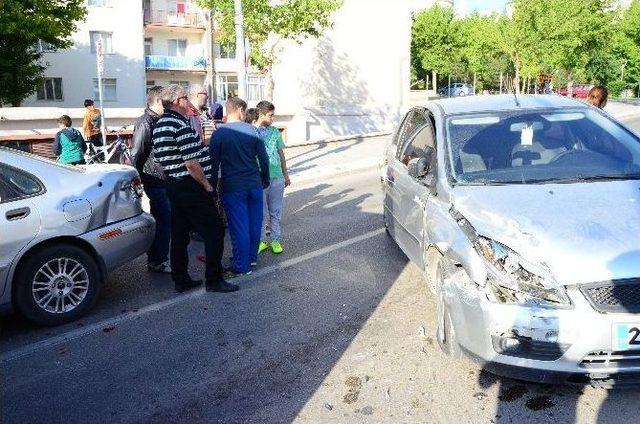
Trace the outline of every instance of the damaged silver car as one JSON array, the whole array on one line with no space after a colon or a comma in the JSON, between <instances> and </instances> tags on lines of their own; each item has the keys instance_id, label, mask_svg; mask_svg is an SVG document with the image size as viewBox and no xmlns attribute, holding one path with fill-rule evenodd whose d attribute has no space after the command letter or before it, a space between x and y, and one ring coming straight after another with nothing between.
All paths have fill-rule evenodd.
<instances>
[{"instance_id":1,"label":"damaged silver car","mask_svg":"<svg viewBox=\"0 0 640 424\"><path fill-rule=\"evenodd\" d=\"M561 97L503 95L433 101L409 111L386 147L381 176L384 194L384 217L386 229L410 259L421 268L437 301L437 338L441 347L452 356L470 356L492 372L530 381L614 385L640 382L640 137L603 112L578 101Z\"/></svg>"},{"instance_id":2,"label":"damaged silver car","mask_svg":"<svg viewBox=\"0 0 640 424\"><path fill-rule=\"evenodd\" d=\"M133 167L107 164L74 167L57 163L35 155L0 147L0 311L5 312L15 308L30 320L43 325L56 325L76 319L94 305L109 271L141 255L149 248L155 234L155 222L152 216L143 212L141 204L142 186L137 172Z\"/></svg>"}]
</instances>

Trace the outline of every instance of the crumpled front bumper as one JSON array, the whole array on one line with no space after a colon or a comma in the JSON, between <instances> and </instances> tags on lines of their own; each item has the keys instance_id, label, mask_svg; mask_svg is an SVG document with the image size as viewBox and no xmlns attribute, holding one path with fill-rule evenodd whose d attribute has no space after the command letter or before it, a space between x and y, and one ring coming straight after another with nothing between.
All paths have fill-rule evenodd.
<instances>
[{"instance_id":1,"label":"crumpled front bumper","mask_svg":"<svg viewBox=\"0 0 640 424\"><path fill-rule=\"evenodd\" d=\"M588 384L607 386L640 385L640 351L615 352L612 348L612 328L615 323L640 323L640 315L627 313L605 314L596 312L576 287L569 288L568 292L573 304L571 308L559 309L500 304L489 301L483 288L476 286L462 271L445 289L445 302L452 321L457 341L464 353L481 364L486 370L501 375L531 381L549 383Z\"/></svg>"}]
</instances>

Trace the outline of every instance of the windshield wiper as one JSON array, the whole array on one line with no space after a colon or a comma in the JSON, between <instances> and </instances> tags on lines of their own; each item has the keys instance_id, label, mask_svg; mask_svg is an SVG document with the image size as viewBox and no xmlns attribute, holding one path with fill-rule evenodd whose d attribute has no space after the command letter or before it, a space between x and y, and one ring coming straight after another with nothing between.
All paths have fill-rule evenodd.
<instances>
[{"instance_id":1,"label":"windshield wiper","mask_svg":"<svg viewBox=\"0 0 640 424\"><path fill-rule=\"evenodd\" d=\"M614 181L625 180L635 180L640 179L640 174L616 174L612 175L604 175L578 176L566 178L552 178L528 181L527 184L540 184L553 183L562 184L580 182Z\"/></svg>"}]
</instances>

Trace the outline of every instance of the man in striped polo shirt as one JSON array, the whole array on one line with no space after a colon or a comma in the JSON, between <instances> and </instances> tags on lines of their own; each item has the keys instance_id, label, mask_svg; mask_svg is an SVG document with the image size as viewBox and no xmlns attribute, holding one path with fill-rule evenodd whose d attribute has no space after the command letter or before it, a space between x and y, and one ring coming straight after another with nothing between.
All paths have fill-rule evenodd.
<instances>
[{"instance_id":1,"label":"man in striped polo shirt","mask_svg":"<svg viewBox=\"0 0 640 424\"><path fill-rule=\"evenodd\" d=\"M236 291L240 287L228 283L223 279L221 262L224 246L224 231L215 204L215 191L212 177L212 169L207 149L202 144L196 132L190 127L187 115L189 104L188 97L183 87L179 85L171 85L162 90L161 97L165 112L153 127L153 151L155 159L162 167L166 177L167 192L171 205L171 259L172 275L177 293L200 285L202 281L192 280L188 273L188 253L187 248L190 241L189 232L193 229L204 238L206 260L205 283L207 291L226 292Z\"/></svg>"}]
</instances>

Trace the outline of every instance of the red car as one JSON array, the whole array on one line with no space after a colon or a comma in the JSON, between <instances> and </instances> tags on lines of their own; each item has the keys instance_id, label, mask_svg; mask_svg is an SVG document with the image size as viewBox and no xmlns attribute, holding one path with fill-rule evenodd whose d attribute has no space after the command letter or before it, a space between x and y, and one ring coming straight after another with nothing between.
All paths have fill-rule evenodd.
<instances>
[{"instance_id":1,"label":"red car","mask_svg":"<svg viewBox=\"0 0 640 424\"><path fill-rule=\"evenodd\" d=\"M589 90L593 87L593 85L587 84L573 84L573 98L587 98ZM569 95L568 94L568 88L566 87L558 90L558 94L565 96Z\"/></svg>"}]
</instances>

